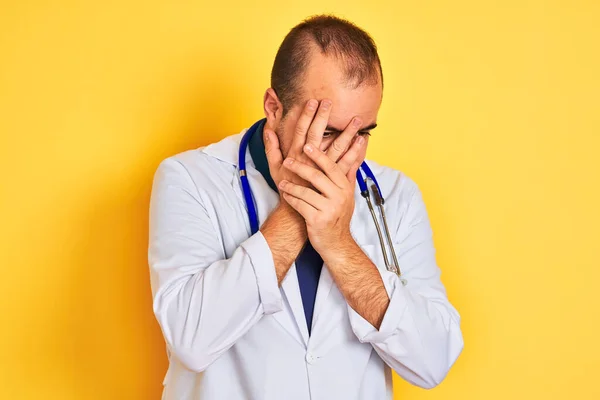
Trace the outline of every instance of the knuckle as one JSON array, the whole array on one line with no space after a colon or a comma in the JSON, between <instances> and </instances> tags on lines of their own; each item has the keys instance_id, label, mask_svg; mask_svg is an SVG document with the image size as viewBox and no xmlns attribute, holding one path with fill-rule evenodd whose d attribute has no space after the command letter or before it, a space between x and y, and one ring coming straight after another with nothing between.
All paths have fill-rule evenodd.
<instances>
[{"instance_id":1,"label":"knuckle","mask_svg":"<svg viewBox=\"0 0 600 400\"><path fill-rule=\"evenodd\" d=\"M307 137L310 139L314 139L318 138L318 134L316 130L311 128L312 129L309 129L307 133Z\"/></svg>"},{"instance_id":2,"label":"knuckle","mask_svg":"<svg viewBox=\"0 0 600 400\"><path fill-rule=\"evenodd\" d=\"M345 150L346 146L346 144L341 141L343 140L337 140L333 142L332 146L333 150L339 153L343 152Z\"/></svg>"},{"instance_id":3,"label":"knuckle","mask_svg":"<svg viewBox=\"0 0 600 400\"><path fill-rule=\"evenodd\" d=\"M320 110L317 114L315 118L316 121L317 119L321 121L320 123L325 123L329 118L329 111L326 110L322 111Z\"/></svg>"},{"instance_id":4,"label":"knuckle","mask_svg":"<svg viewBox=\"0 0 600 400\"><path fill-rule=\"evenodd\" d=\"M326 169L328 173L334 173L338 167L339 166L335 163L331 162L326 164L325 169Z\"/></svg>"}]
</instances>

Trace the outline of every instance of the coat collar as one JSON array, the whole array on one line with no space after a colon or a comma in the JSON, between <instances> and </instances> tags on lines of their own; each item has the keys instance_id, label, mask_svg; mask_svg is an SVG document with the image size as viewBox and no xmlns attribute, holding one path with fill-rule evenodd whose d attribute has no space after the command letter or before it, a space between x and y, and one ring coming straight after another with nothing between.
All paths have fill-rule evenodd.
<instances>
[{"instance_id":1,"label":"coat collar","mask_svg":"<svg viewBox=\"0 0 600 400\"><path fill-rule=\"evenodd\" d=\"M239 148L242 137L248 129L244 129L242 132L226 137L220 141L202 148L200 151L206 154L229 164L237 168L238 163ZM251 158L247 156L247 163L251 162Z\"/></svg>"}]
</instances>

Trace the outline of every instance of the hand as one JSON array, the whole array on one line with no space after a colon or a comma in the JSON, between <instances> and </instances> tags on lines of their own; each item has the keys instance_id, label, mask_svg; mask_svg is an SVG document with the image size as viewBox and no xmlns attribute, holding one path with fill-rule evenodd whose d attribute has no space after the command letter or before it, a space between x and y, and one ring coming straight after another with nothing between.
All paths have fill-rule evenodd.
<instances>
[{"instance_id":1,"label":"hand","mask_svg":"<svg viewBox=\"0 0 600 400\"><path fill-rule=\"evenodd\" d=\"M358 136L348 151L338 163L331 160L329 156L311 144L305 145L304 152L319 168L315 168L289 157L283 163L284 167L311 184L316 190L284 179L279 183L279 187L283 194L284 199L303 217L306 222L308 237L316 251L325 259L326 254L353 242L350 232L350 222L354 209L355 174L362 161L360 156L365 140L362 136ZM342 169L341 165L348 166L346 170Z\"/></svg>"},{"instance_id":2,"label":"hand","mask_svg":"<svg viewBox=\"0 0 600 400\"><path fill-rule=\"evenodd\" d=\"M307 143L319 150L322 141L323 133L327 125L331 108L331 100L323 99L317 112L318 100L311 99L307 102L297 123L293 140L288 156L304 164L316 166L304 153L303 148ZM310 184L282 166L283 157L277 136L272 130L264 128L265 149L271 175L277 186L283 180L310 187ZM353 141L362 123L361 119L355 118L348 126L334 141L327 150L327 155L333 162L337 162ZM351 166L346 162L342 162L340 166L345 175Z\"/></svg>"},{"instance_id":3,"label":"hand","mask_svg":"<svg viewBox=\"0 0 600 400\"><path fill-rule=\"evenodd\" d=\"M310 139L310 143L319 146L320 144L319 135L314 132L321 131L321 135L326 126L328 121L331 103L322 102L317 111L318 100L311 99L306 104L298 120L295 128L294 135L288 156L292 157L306 163L310 163L310 159L303 154L303 147L307 142L307 135ZM265 127L264 134L265 149L271 175L277 186L283 179L300 184L307 185L309 184L293 174L282 166L283 157L279 145L279 141L275 132Z\"/></svg>"}]
</instances>

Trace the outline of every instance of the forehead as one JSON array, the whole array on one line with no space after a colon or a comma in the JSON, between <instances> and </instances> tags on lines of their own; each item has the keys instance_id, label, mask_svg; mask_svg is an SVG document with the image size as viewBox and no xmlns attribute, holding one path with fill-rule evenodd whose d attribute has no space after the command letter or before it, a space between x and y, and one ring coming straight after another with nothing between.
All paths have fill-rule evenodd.
<instances>
[{"instance_id":1,"label":"forehead","mask_svg":"<svg viewBox=\"0 0 600 400\"><path fill-rule=\"evenodd\" d=\"M304 104L306 100L313 98L318 100L329 99L333 102L328 125L341 131L349 124L353 117L357 116L361 118L364 126L375 123L382 98L382 90L380 81L374 85L366 82L355 88L345 80L342 61L330 56L325 56L316 50L305 73L303 91L304 101L300 104Z\"/></svg>"}]
</instances>

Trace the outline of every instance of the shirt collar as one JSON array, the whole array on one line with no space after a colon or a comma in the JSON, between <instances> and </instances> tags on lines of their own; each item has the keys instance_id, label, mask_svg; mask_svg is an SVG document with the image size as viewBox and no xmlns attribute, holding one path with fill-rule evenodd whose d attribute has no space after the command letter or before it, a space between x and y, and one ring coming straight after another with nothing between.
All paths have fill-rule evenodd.
<instances>
[{"instance_id":1,"label":"shirt collar","mask_svg":"<svg viewBox=\"0 0 600 400\"><path fill-rule=\"evenodd\" d=\"M270 172L264 144L263 131L266 119L263 119L249 141L249 151L256 168L262 175L265 180L272 189L277 192L277 187L271 176Z\"/></svg>"}]
</instances>

